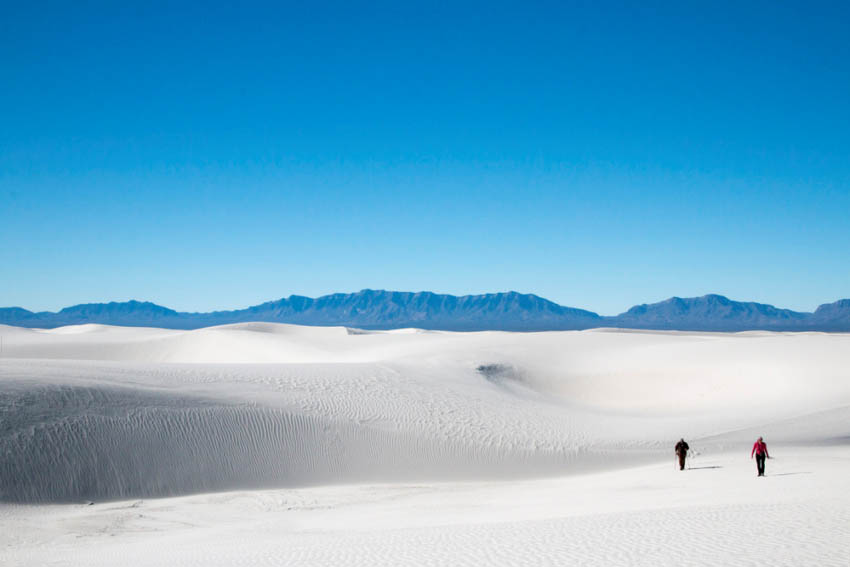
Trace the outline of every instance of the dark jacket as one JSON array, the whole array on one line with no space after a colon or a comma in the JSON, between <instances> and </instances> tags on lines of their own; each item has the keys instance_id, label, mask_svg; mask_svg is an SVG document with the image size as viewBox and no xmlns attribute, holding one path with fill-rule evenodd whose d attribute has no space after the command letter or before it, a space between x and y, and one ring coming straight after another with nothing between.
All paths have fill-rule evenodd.
<instances>
[{"instance_id":1,"label":"dark jacket","mask_svg":"<svg viewBox=\"0 0 850 567\"><path fill-rule=\"evenodd\" d=\"M677 455L679 455L686 454L689 449L689 446L685 441L681 440L676 444L675 449L675 451Z\"/></svg>"}]
</instances>

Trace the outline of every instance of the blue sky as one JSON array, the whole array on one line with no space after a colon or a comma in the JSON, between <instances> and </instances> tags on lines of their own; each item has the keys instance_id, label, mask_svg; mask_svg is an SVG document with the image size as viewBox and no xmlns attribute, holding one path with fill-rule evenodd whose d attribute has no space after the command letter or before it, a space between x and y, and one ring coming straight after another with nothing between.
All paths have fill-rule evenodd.
<instances>
[{"instance_id":1,"label":"blue sky","mask_svg":"<svg viewBox=\"0 0 850 567\"><path fill-rule=\"evenodd\" d=\"M0 36L0 305L52 310L79 302L142 299L184 310L238 308L295 293L312 296L367 287L462 294L510 290L536 293L560 303L614 315L637 303L713 292L805 310L850 294L850 8L846 3L538 3L400 3L138 4L4 3Z\"/></svg>"}]
</instances>

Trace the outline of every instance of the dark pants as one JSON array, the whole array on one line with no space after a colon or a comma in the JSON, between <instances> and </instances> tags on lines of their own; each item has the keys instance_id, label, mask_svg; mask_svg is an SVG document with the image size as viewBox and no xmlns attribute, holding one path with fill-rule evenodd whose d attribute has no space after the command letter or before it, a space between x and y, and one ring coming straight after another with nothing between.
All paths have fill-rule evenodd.
<instances>
[{"instance_id":1,"label":"dark pants","mask_svg":"<svg viewBox=\"0 0 850 567\"><path fill-rule=\"evenodd\" d=\"M679 462L680 470L684 470L685 466L686 457L686 453L682 452L684 453L677 453Z\"/></svg>"},{"instance_id":2,"label":"dark pants","mask_svg":"<svg viewBox=\"0 0 850 567\"><path fill-rule=\"evenodd\" d=\"M765 468L765 454L757 454L755 457L758 470L758 476L764 476Z\"/></svg>"}]
</instances>

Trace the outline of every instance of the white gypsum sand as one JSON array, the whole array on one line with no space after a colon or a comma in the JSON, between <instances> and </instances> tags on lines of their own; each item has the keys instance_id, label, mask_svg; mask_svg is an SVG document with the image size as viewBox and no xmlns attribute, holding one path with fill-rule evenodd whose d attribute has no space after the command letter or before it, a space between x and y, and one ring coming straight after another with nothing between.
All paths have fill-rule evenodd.
<instances>
[{"instance_id":1,"label":"white gypsum sand","mask_svg":"<svg viewBox=\"0 0 850 567\"><path fill-rule=\"evenodd\" d=\"M605 330L539 333L454 333L407 330L378 332L254 323L187 331L85 325L44 331L1 326L0 388L0 564L9 565L553 565L804 565L846 565L850 542L850 335L811 333L690 333ZM773 455L764 478L756 478L749 447L763 434ZM688 472L674 470L673 443L683 435L694 450Z\"/></svg>"}]
</instances>

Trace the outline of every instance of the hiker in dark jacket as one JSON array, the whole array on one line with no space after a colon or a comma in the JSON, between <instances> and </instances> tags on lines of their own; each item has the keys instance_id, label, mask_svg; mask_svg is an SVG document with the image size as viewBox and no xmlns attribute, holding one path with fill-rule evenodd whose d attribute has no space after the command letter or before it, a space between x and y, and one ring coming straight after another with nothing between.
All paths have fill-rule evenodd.
<instances>
[{"instance_id":1,"label":"hiker in dark jacket","mask_svg":"<svg viewBox=\"0 0 850 567\"><path fill-rule=\"evenodd\" d=\"M751 460L754 454L757 464L758 476L764 476L765 470L765 459L770 457L765 443L764 442L762 437L759 437L753 446L751 453Z\"/></svg>"},{"instance_id":2,"label":"hiker in dark jacket","mask_svg":"<svg viewBox=\"0 0 850 567\"><path fill-rule=\"evenodd\" d=\"M675 446L675 452L678 457L679 464L680 470L684 470L685 466L686 459L687 453L689 449L689 445L683 440L685 439L680 439L678 443Z\"/></svg>"}]
</instances>

